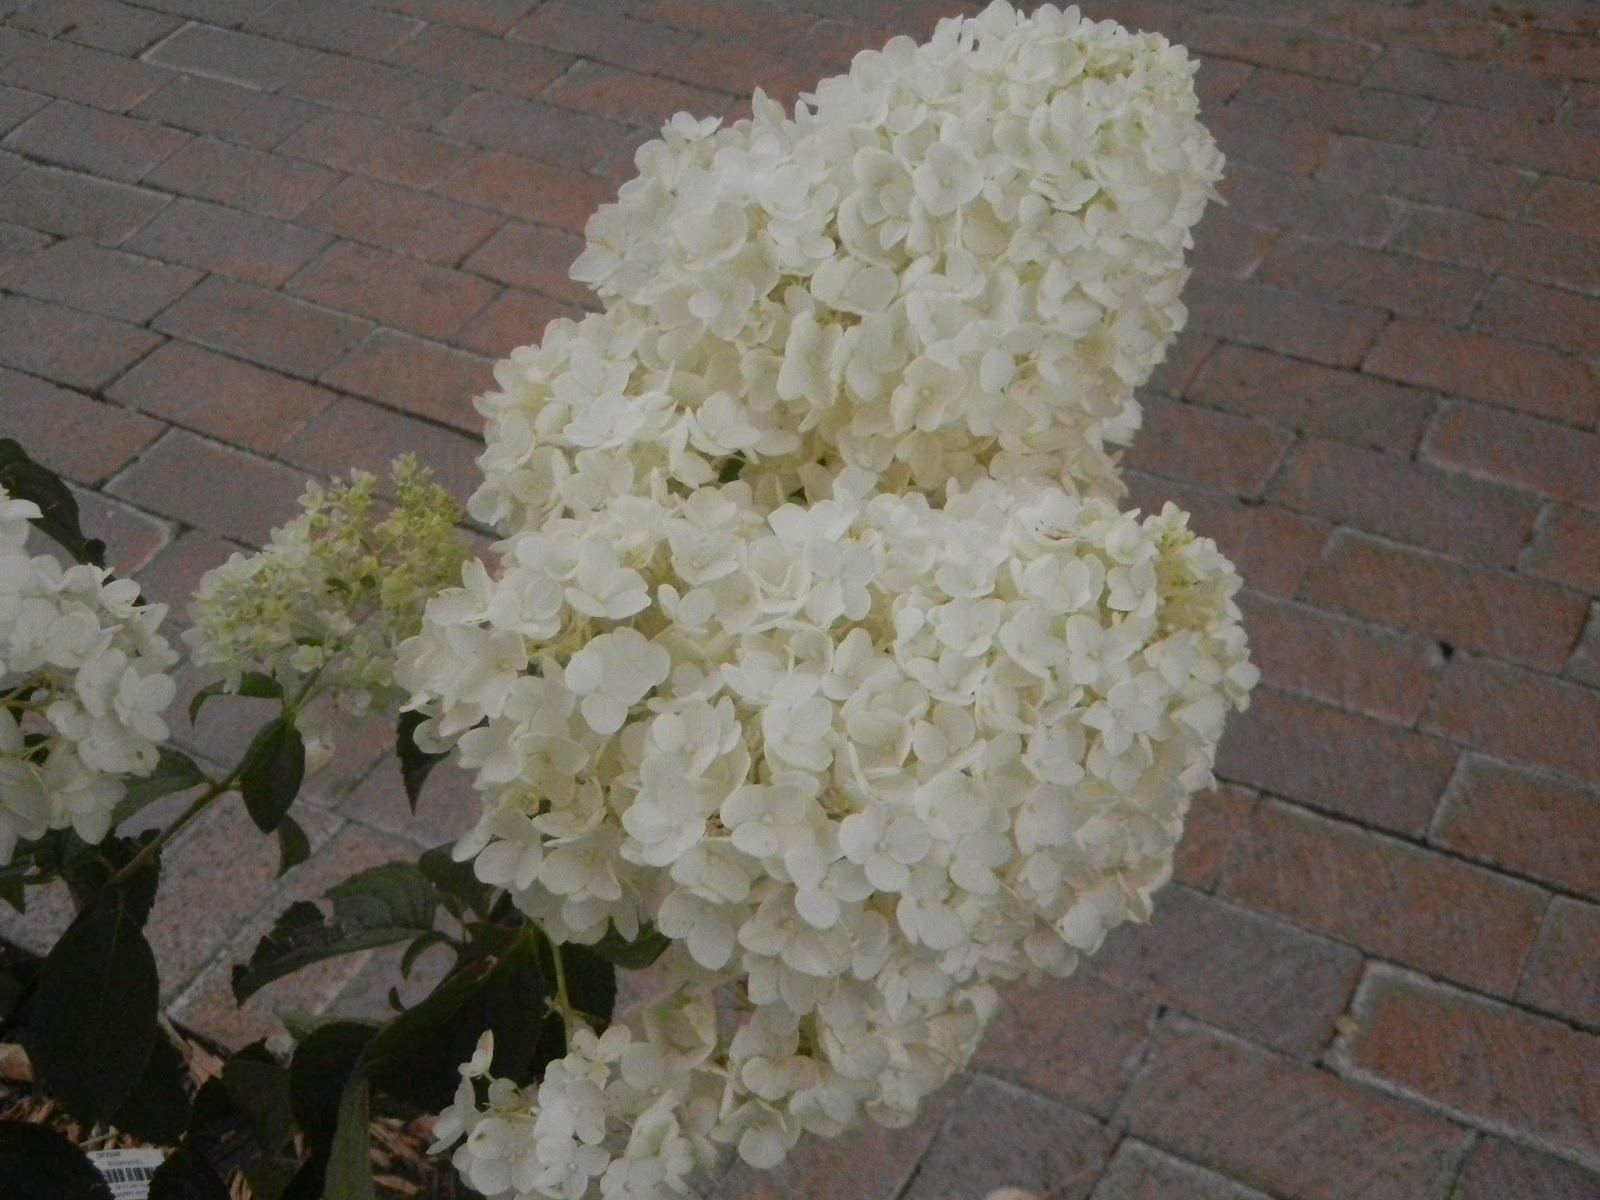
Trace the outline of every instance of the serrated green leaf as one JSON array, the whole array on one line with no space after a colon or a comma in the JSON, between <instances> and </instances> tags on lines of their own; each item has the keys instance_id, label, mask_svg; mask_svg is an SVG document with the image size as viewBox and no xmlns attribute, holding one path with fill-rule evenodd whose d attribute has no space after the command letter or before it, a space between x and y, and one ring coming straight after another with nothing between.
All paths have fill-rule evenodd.
<instances>
[{"instance_id":1,"label":"serrated green leaf","mask_svg":"<svg viewBox=\"0 0 1600 1200\"><path fill-rule=\"evenodd\" d=\"M191 724L195 721L203 705L212 698L219 695L233 695L261 699L280 699L283 693L281 684L271 676L257 672L245 672L238 687L230 689L224 681L218 681L201 688L190 701L189 712Z\"/></svg>"},{"instance_id":2,"label":"serrated green leaf","mask_svg":"<svg viewBox=\"0 0 1600 1200\"><path fill-rule=\"evenodd\" d=\"M494 1032L493 1074L525 1083L534 1080L533 1067L554 985L540 961L537 933L525 929L504 945L504 954L476 957L441 983L424 1001L387 1022L370 1047L370 1076L378 1089L418 1108L435 1111L448 1104L456 1088L459 1065L470 1058L483 1031Z\"/></svg>"},{"instance_id":3,"label":"serrated green leaf","mask_svg":"<svg viewBox=\"0 0 1600 1200\"><path fill-rule=\"evenodd\" d=\"M250 816L261 832L274 832L298 794L304 775L305 753L302 735L289 718L279 717L263 726L252 741L240 770L239 788Z\"/></svg>"},{"instance_id":4,"label":"serrated green leaf","mask_svg":"<svg viewBox=\"0 0 1600 1200\"><path fill-rule=\"evenodd\" d=\"M243 1165L241 1172L249 1185L253 1200L285 1200L290 1187L305 1168L298 1159L284 1155L272 1155L255 1159Z\"/></svg>"},{"instance_id":5,"label":"serrated green leaf","mask_svg":"<svg viewBox=\"0 0 1600 1200\"><path fill-rule=\"evenodd\" d=\"M233 986L236 999L241 1003L266 983L323 959L400 942L431 933L438 905L437 892L420 870L412 864L396 863L369 869L326 892L334 904L331 922L316 905L302 900L290 906L258 945L248 965L234 968Z\"/></svg>"},{"instance_id":6,"label":"serrated green leaf","mask_svg":"<svg viewBox=\"0 0 1600 1200\"><path fill-rule=\"evenodd\" d=\"M206 783L208 778L189 757L170 747L164 746L159 749L158 765L149 776L126 779L124 795L113 811L111 827L116 828L154 801L175 793Z\"/></svg>"},{"instance_id":7,"label":"serrated green leaf","mask_svg":"<svg viewBox=\"0 0 1600 1200\"><path fill-rule=\"evenodd\" d=\"M124 1103L142 1077L156 1041L159 984L154 956L140 929L144 915L136 913L127 888L105 889L92 906L80 913L45 959L31 1005L26 1037L27 1046L42 1087L85 1125L109 1119Z\"/></svg>"},{"instance_id":8,"label":"serrated green leaf","mask_svg":"<svg viewBox=\"0 0 1600 1200\"><path fill-rule=\"evenodd\" d=\"M48 1126L17 1121L0 1121L0 1195L25 1200L113 1200L109 1186L82 1149L73 1144L66 1136Z\"/></svg>"},{"instance_id":9,"label":"serrated green leaf","mask_svg":"<svg viewBox=\"0 0 1600 1200\"><path fill-rule=\"evenodd\" d=\"M309 839L301 826L292 818L285 815L276 830L279 844L280 858L277 876L281 877L308 859L311 849Z\"/></svg>"},{"instance_id":10,"label":"serrated green leaf","mask_svg":"<svg viewBox=\"0 0 1600 1200\"><path fill-rule=\"evenodd\" d=\"M495 889L477 879L471 862L457 862L452 856L452 845L448 843L424 852L418 860L418 867L437 888L446 907L459 918L469 910L483 917L488 917Z\"/></svg>"},{"instance_id":11,"label":"serrated green leaf","mask_svg":"<svg viewBox=\"0 0 1600 1200\"><path fill-rule=\"evenodd\" d=\"M397 725L396 752L400 767L402 782L411 811L415 812L422 788L433 767L445 758L447 754L425 752L418 748L414 740L415 731L425 719L422 714L412 711L400 712Z\"/></svg>"},{"instance_id":12,"label":"serrated green leaf","mask_svg":"<svg viewBox=\"0 0 1600 1200\"><path fill-rule=\"evenodd\" d=\"M273 1151L281 1150L293 1136L296 1129L290 1095L289 1071L266 1050L264 1042L256 1042L230 1057L224 1066L221 1077L221 1085L233 1107L246 1121L251 1131L263 1146Z\"/></svg>"},{"instance_id":13,"label":"serrated green leaf","mask_svg":"<svg viewBox=\"0 0 1600 1200\"><path fill-rule=\"evenodd\" d=\"M671 944L671 939L661 933L651 924L645 923L634 939L624 939L612 926L601 940L587 948L592 952L608 962L628 970L642 970L652 965Z\"/></svg>"},{"instance_id":14,"label":"serrated green leaf","mask_svg":"<svg viewBox=\"0 0 1600 1200\"><path fill-rule=\"evenodd\" d=\"M31 458L16 440L5 438L0 440L0 484L12 497L31 501L40 508L42 517L30 520L32 524L54 540L78 562L105 566L105 547L103 541L87 538L82 532L76 500L58 474Z\"/></svg>"},{"instance_id":15,"label":"serrated green leaf","mask_svg":"<svg viewBox=\"0 0 1600 1200\"><path fill-rule=\"evenodd\" d=\"M70 830L60 844L61 874L80 912L93 907L114 874L129 864L158 833L151 829L134 838L124 837L108 838L96 845L86 844ZM136 875L118 887L123 896L119 902L127 906L139 927L143 926L153 905L159 881L159 854L150 859Z\"/></svg>"}]
</instances>

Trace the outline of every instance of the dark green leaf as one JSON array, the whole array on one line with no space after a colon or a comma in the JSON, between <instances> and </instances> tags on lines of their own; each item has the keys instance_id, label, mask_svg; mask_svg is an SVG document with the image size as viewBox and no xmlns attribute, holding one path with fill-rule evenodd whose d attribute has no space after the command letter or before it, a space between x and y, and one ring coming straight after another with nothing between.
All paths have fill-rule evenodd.
<instances>
[{"instance_id":1,"label":"dark green leaf","mask_svg":"<svg viewBox=\"0 0 1600 1200\"><path fill-rule=\"evenodd\" d=\"M257 1042L230 1057L223 1069L221 1083L234 1107L245 1119L251 1131L263 1146L275 1151L285 1147L296 1130L291 1099L289 1070L274 1059L262 1042Z\"/></svg>"},{"instance_id":2,"label":"dark green leaf","mask_svg":"<svg viewBox=\"0 0 1600 1200\"><path fill-rule=\"evenodd\" d=\"M80 1121L89 1124L110 1118L122 1105L142 1076L156 1040L159 985L154 957L140 929L144 914L136 914L125 888L105 890L94 905L81 913L49 953L41 970L27 1028L27 1046L42 1087Z\"/></svg>"},{"instance_id":3,"label":"dark green leaf","mask_svg":"<svg viewBox=\"0 0 1600 1200\"><path fill-rule=\"evenodd\" d=\"M470 909L482 917L487 917L495 889L477 879L471 862L457 862L453 857L451 843L425 851L419 858L418 866L439 891L443 904L459 919Z\"/></svg>"},{"instance_id":4,"label":"dark green leaf","mask_svg":"<svg viewBox=\"0 0 1600 1200\"><path fill-rule=\"evenodd\" d=\"M434 1112L448 1104L457 1086L459 1065L470 1058L483 1031L492 1030L495 1043L493 1072L525 1084L536 1078L532 1073L553 987L539 960L536 933L526 931L506 945L500 957L477 957L438 986L428 998L390 1021L377 1036L370 1051L372 1081L378 1089L414 1106Z\"/></svg>"},{"instance_id":5,"label":"dark green leaf","mask_svg":"<svg viewBox=\"0 0 1600 1200\"><path fill-rule=\"evenodd\" d=\"M203 784L208 778L189 757L169 747L164 746L159 749L159 761L154 771L148 776L126 780L124 798L114 808L111 827L115 828L157 799Z\"/></svg>"},{"instance_id":6,"label":"dark green leaf","mask_svg":"<svg viewBox=\"0 0 1600 1200\"><path fill-rule=\"evenodd\" d=\"M203 1155L190 1146L184 1146L169 1156L151 1178L148 1200L229 1200L229 1190L214 1168Z\"/></svg>"},{"instance_id":7,"label":"dark green leaf","mask_svg":"<svg viewBox=\"0 0 1600 1200\"><path fill-rule=\"evenodd\" d=\"M379 1027L370 1022L335 1021L320 1026L296 1047L290 1066L290 1101L296 1124L305 1135L314 1156L325 1160L332 1148L347 1082L362 1069L365 1053Z\"/></svg>"},{"instance_id":8,"label":"dark green leaf","mask_svg":"<svg viewBox=\"0 0 1600 1200\"><path fill-rule=\"evenodd\" d=\"M324 1200L376 1200L370 1156L371 1136L369 1131L370 1109L370 1094L367 1080L358 1074L347 1080L339 1108L337 1128L330 1151L324 1185Z\"/></svg>"},{"instance_id":9,"label":"dark green leaf","mask_svg":"<svg viewBox=\"0 0 1600 1200\"><path fill-rule=\"evenodd\" d=\"M191 723L195 721L203 705L211 698L218 695L234 695L263 699L276 699L282 696L282 685L271 676L257 672L243 673L239 687L231 689L222 680L201 688L190 701L189 712Z\"/></svg>"},{"instance_id":10,"label":"dark green leaf","mask_svg":"<svg viewBox=\"0 0 1600 1200\"><path fill-rule=\"evenodd\" d=\"M405 941L431 932L438 903L437 892L422 872L413 864L395 863L369 869L327 891L333 902L333 918L330 922L316 905L302 901L291 905L256 949L248 965L234 968L233 985L236 998L241 1003L266 983L322 959Z\"/></svg>"},{"instance_id":11,"label":"dark green leaf","mask_svg":"<svg viewBox=\"0 0 1600 1200\"><path fill-rule=\"evenodd\" d=\"M129 863L158 834L152 829L135 838L108 838L94 846L86 844L74 834L62 841L61 874L81 912L96 904L112 876ZM159 881L159 854L147 862L136 875L119 886L120 903L127 907L139 927L143 927L154 901Z\"/></svg>"},{"instance_id":12,"label":"dark green leaf","mask_svg":"<svg viewBox=\"0 0 1600 1200\"><path fill-rule=\"evenodd\" d=\"M617 991L616 970L612 963L593 952L589 946L566 944L556 948L562 959L570 1004L588 1023L602 1030L609 1024L614 1010Z\"/></svg>"},{"instance_id":13,"label":"dark green leaf","mask_svg":"<svg viewBox=\"0 0 1600 1200\"><path fill-rule=\"evenodd\" d=\"M57 474L33 460L14 439L0 439L0 484L12 497L31 501L39 507L42 515L31 523L54 540L78 562L104 566L105 547L103 542L85 537L80 526L78 506L70 491Z\"/></svg>"},{"instance_id":14,"label":"dark green leaf","mask_svg":"<svg viewBox=\"0 0 1600 1200\"><path fill-rule=\"evenodd\" d=\"M628 970L641 970L652 965L671 944L671 939L657 930L653 925L647 923L641 927L637 936L630 940L622 938L613 925L599 942L589 947L591 952L610 963Z\"/></svg>"},{"instance_id":15,"label":"dark green leaf","mask_svg":"<svg viewBox=\"0 0 1600 1200\"><path fill-rule=\"evenodd\" d=\"M403 785L411 810L415 812L422 788L433 767L448 755L442 753L429 753L421 750L415 745L414 736L415 730L425 719L422 714L412 711L401 712L397 725L396 753L399 761Z\"/></svg>"},{"instance_id":16,"label":"dark green leaf","mask_svg":"<svg viewBox=\"0 0 1600 1200\"><path fill-rule=\"evenodd\" d=\"M311 848L308 837L301 826L292 818L284 815L277 829L280 853L278 876L282 876L305 861L309 857Z\"/></svg>"},{"instance_id":17,"label":"dark green leaf","mask_svg":"<svg viewBox=\"0 0 1600 1200\"><path fill-rule=\"evenodd\" d=\"M257 734L248 750L240 771L239 786L249 815L262 832L274 832L297 795L304 776L305 752L301 734L289 718L280 717L266 724Z\"/></svg>"},{"instance_id":18,"label":"dark green leaf","mask_svg":"<svg viewBox=\"0 0 1600 1200\"><path fill-rule=\"evenodd\" d=\"M47 1126L13 1121L0 1121L0 1196L22 1200L111 1200L112 1194L108 1185L85 1153L62 1134Z\"/></svg>"},{"instance_id":19,"label":"dark green leaf","mask_svg":"<svg viewBox=\"0 0 1600 1200\"><path fill-rule=\"evenodd\" d=\"M168 1038L158 1031L143 1071L124 1102L108 1121L120 1131L157 1145L175 1145L180 1141L190 1121L191 1106L186 1087L188 1075L185 1061Z\"/></svg>"},{"instance_id":20,"label":"dark green leaf","mask_svg":"<svg viewBox=\"0 0 1600 1200\"><path fill-rule=\"evenodd\" d=\"M245 1164L241 1170L250 1187L253 1200L284 1200L295 1178L313 1164L302 1164L297 1158L281 1155L272 1155L255 1159Z\"/></svg>"}]
</instances>

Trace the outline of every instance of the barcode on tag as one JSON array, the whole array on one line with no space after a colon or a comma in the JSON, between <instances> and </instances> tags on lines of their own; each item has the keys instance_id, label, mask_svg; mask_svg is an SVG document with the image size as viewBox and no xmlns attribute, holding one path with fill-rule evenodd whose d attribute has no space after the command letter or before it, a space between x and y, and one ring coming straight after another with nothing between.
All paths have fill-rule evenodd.
<instances>
[{"instance_id":1,"label":"barcode on tag","mask_svg":"<svg viewBox=\"0 0 1600 1200\"><path fill-rule=\"evenodd\" d=\"M120 1149L89 1152L89 1157L109 1186L114 1200L147 1200L150 1182L165 1156L160 1149Z\"/></svg>"}]
</instances>

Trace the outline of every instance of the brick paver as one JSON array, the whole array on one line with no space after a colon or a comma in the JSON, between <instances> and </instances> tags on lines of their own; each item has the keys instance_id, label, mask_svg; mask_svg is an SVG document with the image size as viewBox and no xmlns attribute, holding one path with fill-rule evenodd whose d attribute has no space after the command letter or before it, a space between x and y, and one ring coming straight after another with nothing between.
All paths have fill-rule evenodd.
<instances>
[{"instance_id":1,"label":"brick paver","mask_svg":"<svg viewBox=\"0 0 1600 1200\"><path fill-rule=\"evenodd\" d=\"M1203 109L1230 161L1225 196L1197 231L1188 329L1155 383L1127 474L1134 504L1176 500L1240 567L1263 686L1222 747L1219 792L1196 800L1175 876L1148 929L1122 930L1073 981L1012 989L980 1058L910 1129L812 1145L779 1174L730 1173L720 1200L798 1195L903 1200L974 1196L1001 1184L1065 1190L1059 1200L1415 1200L1589 1200L1600 1195L1600 197L1600 13L1590 0L1319 0L1086 0L1087 14L1160 30L1196 49ZM587 217L631 172L632 152L672 110L733 117L755 84L784 100L896 33L924 34L956 0L59 0L0 6L0 426L79 486L86 520L152 595L180 610L200 573L290 514L301 480L415 449L465 497L489 363L593 301L564 277ZM465 828L475 799L459 778L442 782L410 818L374 739L359 739L304 803L317 854L286 880L273 880L277 849L234 816L206 821L175 846L155 934L176 1016L237 1042L273 1031L284 1009L347 1011L379 992L359 960L308 973L234 1012L225 979L276 910L352 871ZM200 754L236 751L251 728L215 705L182 742ZM67 908L47 899L0 934L41 946Z\"/></svg>"}]
</instances>

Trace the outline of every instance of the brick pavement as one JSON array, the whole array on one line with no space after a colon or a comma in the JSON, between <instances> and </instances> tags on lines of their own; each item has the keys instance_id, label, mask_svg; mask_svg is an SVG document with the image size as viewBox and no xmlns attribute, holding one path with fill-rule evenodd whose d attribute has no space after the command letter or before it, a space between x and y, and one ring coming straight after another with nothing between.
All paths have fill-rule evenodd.
<instances>
[{"instance_id":1,"label":"brick pavement","mask_svg":"<svg viewBox=\"0 0 1600 1200\"><path fill-rule=\"evenodd\" d=\"M1600 381L1600 13L1583 0L1524 0L1515 4L1107 0L1088 13L1160 30L1198 52L1206 116L1228 155L1227 200L1199 228L1189 326L1154 385L1129 474L1139 504L1177 499L1240 565L1263 687L1223 747L1220 791L1197 802L1176 875L1149 929L1122 931L1078 979L1014 990L977 1063L912 1128L814 1147L773 1177L733 1172L722 1197L953 1198L1009 1184L1091 1198L1579 1200L1600 1195ZM472 488L477 420L470 402L493 361L585 300L563 276L588 213L630 173L631 150L675 110L732 116L756 83L785 99L895 32L923 32L952 6L930 0L279 0L0 0L0 426L77 484L90 522L155 598L181 602L201 572L289 515L304 479L418 449L460 493ZM181 842L153 926L175 1015L236 1040L273 1029L273 1011L346 1009L372 996L388 962L342 962L277 985L237 1013L224 980L275 911L354 869L451 836L470 818L470 793L446 777L410 818L374 738L358 738L306 807L313 860L276 882L271 851L233 811L216 811ZM244 704L212 707L185 743L208 756L236 750L253 725ZM47 900L5 933L38 943L64 914Z\"/></svg>"}]
</instances>

